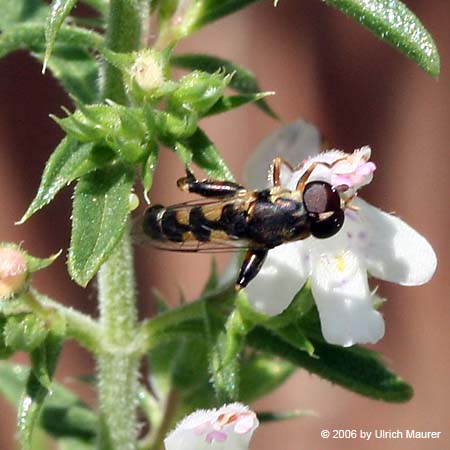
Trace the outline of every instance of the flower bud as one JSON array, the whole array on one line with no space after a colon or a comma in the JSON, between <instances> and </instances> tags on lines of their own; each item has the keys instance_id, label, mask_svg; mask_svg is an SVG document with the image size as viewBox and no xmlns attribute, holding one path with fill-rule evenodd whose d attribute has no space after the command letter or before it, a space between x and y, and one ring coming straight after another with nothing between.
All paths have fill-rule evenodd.
<instances>
[{"instance_id":1,"label":"flower bud","mask_svg":"<svg viewBox=\"0 0 450 450\"><path fill-rule=\"evenodd\" d=\"M162 66L160 58L157 58L153 51L144 51L137 55L134 63L131 68L130 74L132 78L142 90L148 93L152 93L162 86L165 81L163 66Z\"/></svg>"},{"instance_id":2,"label":"flower bud","mask_svg":"<svg viewBox=\"0 0 450 450\"><path fill-rule=\"evenodd\" d=\"M25 254L16 248L8 246L0 247L0 300L8 299L18 294L26 287L27 275L28 275L27 262Z\"/></svg>"},{"instance_id":3,"label":"flower bud","mask_svg":"<svg viewBox=\"0 0 450 450\"><path fill-rule=\"evenodd\" d=\"M48 333L48 330L45 322L34 314L23 314L15 316L8 317L3 333L6 346L15 351L23 351L30 352L42 344Z\"/></svg>"},{"instance_id":4,"label":"flower bud","mask_svg":"<svg viewBox=\"0 0 450 450\"><path fill-rule=\"evenodd\" d=\"M169 108L175 111L179 111L183 109L200 114L207 112L221 97L231 78L230 76L224 76L219 73L212 74L200 71L194 71L183 77L179 82L179 87L172 94L169 99Z\"/></svg>"}]
</instances>

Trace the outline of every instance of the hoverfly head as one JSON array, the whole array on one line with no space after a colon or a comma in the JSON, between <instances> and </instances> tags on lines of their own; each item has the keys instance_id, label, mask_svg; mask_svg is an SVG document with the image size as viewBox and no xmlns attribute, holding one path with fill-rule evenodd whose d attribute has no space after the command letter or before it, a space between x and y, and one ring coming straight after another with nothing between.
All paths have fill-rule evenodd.
<instances>
[{"instance_id":1,"label":"hoverfly head","mask_svg":"<svg viewBox=\"0 0 450 450\"><path fill-rule=\"evenodd\" d=\"M341 198L338 190L328 183L323 181L313 181L306 184L303 193L303 204L308 214L310 222L310 230L312 235L317 238L327 238L336 234L342 226L344 221L344 212L342 208Z\"/></svg>"}]
</instances>

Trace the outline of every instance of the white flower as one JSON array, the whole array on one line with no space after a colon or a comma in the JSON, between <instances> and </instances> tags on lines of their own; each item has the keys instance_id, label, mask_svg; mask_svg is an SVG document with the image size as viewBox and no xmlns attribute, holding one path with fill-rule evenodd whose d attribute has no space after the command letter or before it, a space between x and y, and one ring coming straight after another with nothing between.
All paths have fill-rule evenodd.
<instances>
[{"instance_id":1,"label":"white flower","mask_svg":"<svg viewBox=\"0 0 450 450\"><path fill-rule=\"evenodd\" d=\"M433 276L437 263L435 253L427 240L396 216L386 213L358 198L352 198L359 188L371 181L375 165L368 161L370 157L370 147L364 147L350 155L333 149L307 159L294 171L284 164L281 171L281 185L293 190L302 174L315 160L330 163L329 167L318 165L307 180L323 180L335 186L348 186L343 197L350 200L345 211L344 225L337 234L327 239L308 238L304 240L282 245L271 250L261 270L246 290L249 301L257 311L276 316L285 309L310 277L312 293L320 315L322 334L327 342L343 346L350 346L357 343L376 343L384 334L384 322L382 316L374 307L375 297L368 284L368 275L403 285L419 285L427 282ZM299 121L275 133L265 140L251 161L247 170L247 180L253 188L263 188L261 175L275 156L283 156L287 153L291 163L295 164L306 156L319 152L320 140L317 130L309 124Z\"/></svg>"},{"instance_id":2,"label":"white flower","mask_svg":"<svg viewBox=\"0 0 450 450\"><path fill-rule=\"evenodd\" d=\"M165 450L247 450L249 446L249 442L255 429L259 424L256 414L245 406L239 403L224 405L224 406L218 409L206 410L199 410L184 418L170 434L164 439Z\"/></svg>"}]
</instances>

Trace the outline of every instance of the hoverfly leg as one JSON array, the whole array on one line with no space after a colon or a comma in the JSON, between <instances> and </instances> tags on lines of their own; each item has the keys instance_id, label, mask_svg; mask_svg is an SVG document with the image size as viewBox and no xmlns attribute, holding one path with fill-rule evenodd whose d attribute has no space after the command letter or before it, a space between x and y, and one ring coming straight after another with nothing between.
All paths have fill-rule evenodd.
<instances>
[{"instance_id":1,"label":"hoverfly leg","mask_svg":"<svg viewBox=\"0 0 450 450\"><path fill-rule=\"evenodd\" d=\"M280 169L282 161L280 157L276 157L273 161L272 174L272 178L273 186L277 187L280 186Z\"/></svg>"},{"instance_id":2,"label":"hoverfly leg","mask_svg":"<svg viewBox=\"0 0 450 450\"><path fill-rule=\"evenodd\" d=\"M186 166L186 176L181 178L177 181L177 185L181 191L197 194L209 198L222 198L231 197L237 194L237 192L244 189L244 187L236 183L223 180L215 180L211 179L197 180L191 171Z\"/></svg>"},{"instance_id":3,"label":"hoverfly leg","mask_svg":"<svg viewBox=\"0 0 450 450\"><path fill-rule=\"evenodd\" d=\"M273 161L272 166L272 180L273 186L277 187L281 186L281 166L284 165L288 167L291 171L293 171L293 167L286 161L280 157L276 157Z\"/></svg>"},{"instance_id":4,"label":"hoverfly leg","mask_svg":"<svg viewBox=\"0 0 450 450\"><path fill-rule=\"evenodd\" d=\"M257 275L261 268L266 258L268 253L268 249L249 249L246 254L237 279L235 287L237 291L241 289L246 287L253 278Z\"/></svg>"}]
</instances>

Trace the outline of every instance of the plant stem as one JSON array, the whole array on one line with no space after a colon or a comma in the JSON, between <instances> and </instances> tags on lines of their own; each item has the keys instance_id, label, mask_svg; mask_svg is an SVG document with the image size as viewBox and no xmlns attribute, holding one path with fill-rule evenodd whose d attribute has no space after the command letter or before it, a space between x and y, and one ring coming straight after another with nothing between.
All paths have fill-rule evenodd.
<instances>
[{"instance_id":1,"label":"plant stem","mask_svg":"<svg viewBox=\"0 0 450 450\"><path fill-rule=\"evenodd\" d=\"M99 448L104 449L125 450L136 450L137 436L136 411L138 399L138 376L139 356L130 346L135 336L137 324L135 285L131 244L127 232L108 260L100 269L98 279L100 314L100 322L102 329L102 343L103 353L98 356L99 396L102 428Z\"/></svg>"},{"instance_id":2,"label":"plant stem","mask_svg":"<svg viewBox=\"0 0 450 450\"><path fill-rule=\"evenodd\" d=\"M104 351L98 358L98 384L101 420L101 427L98 447L103 450L135 450L137 446L137 436L138 432L136 410L138 398L139 355L130 346L136 334L137 322L135 280L132 252L128 228L123 237L112 254L99 271L98 280L100 315L100 323L102 327L102 347ZM143 21L148 12L148 0L111 0L106 36L106 47L117 52L131 52L139 49ZM125 105L127 101L121 73L104 60L101 99L109 99Z\"/></svg>"},{"instance_id":3,"label":"plant stem","mask_svg":"<svg viewBox=\"0 0 450 450\"><path fill-rule=\"evenodd\" d=\"M106 47L116 52L131 52L139 49L143 22L148 15L149 1L143 0L110 0L110 10L105 43ZM122 79L121 71L104 61L102 83L102 95L103 99L111 99L118 103L127 104L127 99Z\"/></svg>"}]
</instances>

